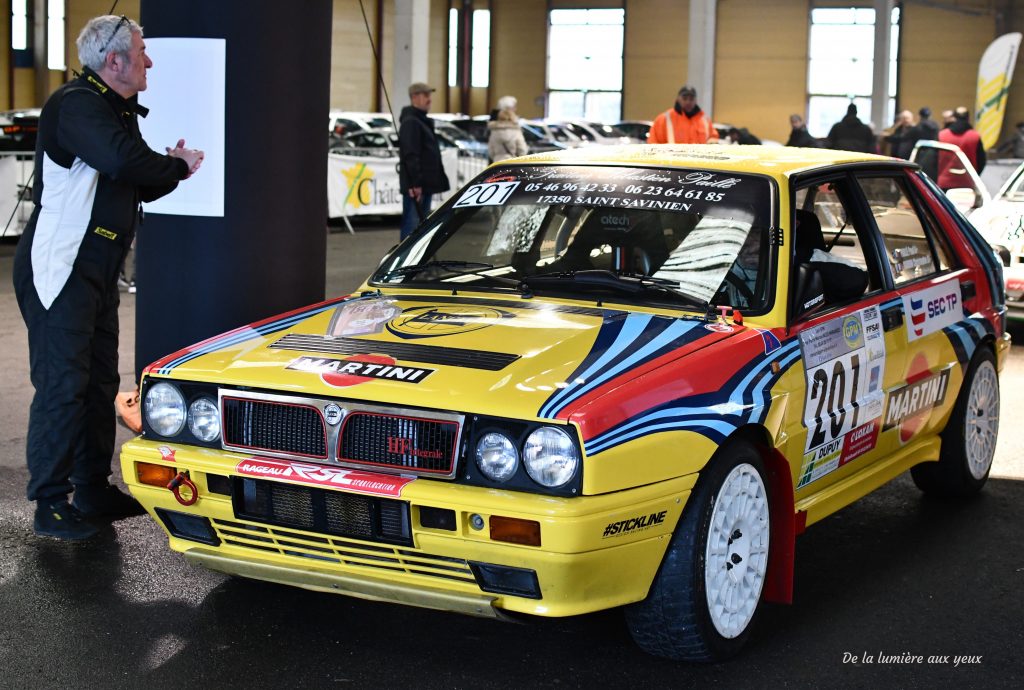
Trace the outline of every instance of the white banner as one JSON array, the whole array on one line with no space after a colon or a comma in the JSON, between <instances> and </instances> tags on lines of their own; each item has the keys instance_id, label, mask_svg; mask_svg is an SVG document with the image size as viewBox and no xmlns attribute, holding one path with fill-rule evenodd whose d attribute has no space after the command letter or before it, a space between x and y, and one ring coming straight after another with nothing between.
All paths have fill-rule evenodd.
<instances>
[{"instance_id":1,"label":"white banner","mask_svg":"<svg viewBox=\"0 0 1024 690\"><path fill-rule=\"evenodd\" d=\"M979 65L977 92L975 108L975 126L981 137L986 150L993 147L997 142L1002 126L1008 94L1022 37L1021 33L1013 32L1001 36L991 43L984 53Z\"/></svg>"},{"instance_id":2,"label":"white banner","mask_svg":"<svg viewBox=\"0 0 1024 690\"><path fill-rule=\"evenodd\" d=\"M400 215L402 211L402 198L397 167L398 157L349 156L330 153L328 157L327 185L328 199L328 218L361 215ZM453 187L452 191L434 195L431 207L436 208L447 199L457 186L458 152L455 148L442 151L442 164Z\"/></svg>"}]
</instances>

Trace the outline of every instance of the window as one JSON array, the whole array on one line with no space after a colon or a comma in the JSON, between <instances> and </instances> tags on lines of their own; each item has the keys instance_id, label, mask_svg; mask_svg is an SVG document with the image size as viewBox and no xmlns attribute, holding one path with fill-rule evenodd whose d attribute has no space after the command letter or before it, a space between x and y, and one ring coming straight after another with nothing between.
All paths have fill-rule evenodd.
<instances>
[{"instance_id":1,"label":"window","mask_svg":"<svg viewBox=\"0 0 1024 690\"><path fill-rule=\"evenodd\" d=\"M859 181L882 237L895 284L897 285L928 276L950 267L950 251L936 240L938 236L927 221L922 219L907 193L904 182L892 177L862 177Z\"/></svg>"},{"instance_id":2,"label":"window","mask_svg":"<svg viewBox=\"0 0 1024 690\"><path fill-rule=\"evenodd\" d=\"M65 23L64 10L65 0L48 0L47 12L48 18L47 31L48 61L48 69L63 72L66 68L65 43Z\"/></svg>"},{"instance_id":3,"label":"window","mask_svg":"<svg viewBox=\"0 0 1024 690\"><path fill-rule=\"evenodd\" d=\"M449 16L448 41L448 87L456 86L458 82L458 65L459 11L455 9L449 9Z\"/></svg>"},{"instance_id":4,"label":"window","mask_svg":"<svg viewBox=\"0 0 1024 690\"><path fill-rule=\"evenodd\" d=\"M848 180L842 179L817 183L801 188L796 193L791 245L793 254L791 313L800 318L849 303L879 289L882 283L871 241L865 240L868 230L857 223L857 214L850 211L856 202Z\"/></svg>"},{"instance_id":5,"label":"window","mask_svg":"<svg viewBox=\"0 0 1024 690\"><path fill-rule=\"evenodd\" d=\"M808 129L814 136L823 137L827 135L832 125L843 117L851 100L857 107L861 121L870 121L873 78L875 9L851 8L820 8L811 10L811 19L808 79ZM892 122L895 115L895 97L897 90L897 68L900 8L894 7L891 17L891 48L889 68L889 93L886 123L873 123L876 131Z\"/></svg>"},{"instance_id":6,"label":"window","mask_svg":"<svg viewBox=\"0 0 1024 690\"><path fill-rule=\"evenodd\" d=\"M489 86L490 56L490 10L474 10L472 14L472 25L469 49L470 73L470 85L475 88L485 88ZM448 86L459 86L460 76L458 72L460 51L459 39L461 31L459 10L452 8L449 12L448 43Z\"/></svg>"},{"instance_id":7,"label":"window","mask_svg":"<svg viewBox=\"0 0 1024 690\"><path fill-rule=\"evenodd\" d=\"M616 121L621 117L624 28L624 9L583 9L579 10L552 10L549 14L547 77L548 94L547 115L553 118L584 118L597 121Z\"/></svg>"},{"instance_id":8,"label":"window","mask_svg":"<svg viewBox=\"0 0 1024 690\"><path fill-rule=\"evenodd\" d=\"M484 88L489 86L490 27L490 10L473 10L471 64L471 86L477 88Z\"/></svg>"},{"instance_id":9,"label":"window","mask_svg":"<svg viewBox=\"0 0 1024 690\"><path fill-rule=\"evenodd\" d=\"M29 49L28 33L27 0L12 0L11 48L16 51Z\"/></svg>"}]
</instances>

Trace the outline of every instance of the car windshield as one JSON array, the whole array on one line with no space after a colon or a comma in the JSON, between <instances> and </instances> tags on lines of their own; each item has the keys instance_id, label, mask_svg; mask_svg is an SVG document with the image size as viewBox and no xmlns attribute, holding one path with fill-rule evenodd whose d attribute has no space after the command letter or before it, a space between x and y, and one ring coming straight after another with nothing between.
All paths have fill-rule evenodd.
<instances>
[{"instance_id":1,"label":"car windshield","mask_svg":"<svg viewBox=\"0 0 1024 690\"><path fill-rule=\"evenodd\" d=\"M718 171L632 167L510 165L493 167L461 190L427 222L421 231L386 259L371 279L372 285L413 285L425 287L520 291L525 294L549 293L577 297L607 292L632 302L679 303L698 308L726 304L752 313L766 309L770 260L771 186L764 178Z\"/></svg>"}]
</instances>

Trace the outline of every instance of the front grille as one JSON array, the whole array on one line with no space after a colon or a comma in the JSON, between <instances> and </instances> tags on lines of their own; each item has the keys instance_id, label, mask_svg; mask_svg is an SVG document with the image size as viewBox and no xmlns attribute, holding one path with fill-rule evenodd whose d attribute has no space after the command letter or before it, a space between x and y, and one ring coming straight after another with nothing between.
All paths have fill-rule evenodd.
<instances>
[{"instance_id":1,"label":"front grille","mask_svg":"<svg viewBox=\"0 0 1024 690\"><path fill-rule=\"evenodd\" d=\"M383 570L459 582L476 587L476 581L466 560L425 553L411 548L368 544L326 535L320 536L305 534L284 528L251 524L243 522L214 519L212 523L217 535L223 544L258 551L274 553L297 559L313 560L361 569Z\"/></svg>"},{"instance_id":2,"label":"front grille","mask_svg":"<svg viewBox=\"0 0 1024 690\"><path fill-rule=\"evenodd\" d=\"M327 490L256 479L234 477L233 503L236 517L273 525L376 542L412 545L408 503L396 500Z\"/></svg>"},{"instance_id":3,"label":"front grille","mask_svg":"<svg viewBox=\"0 0 1024 690\"><path fill-rule=\"evenodd\" d=\"M338 461L399 468L407 468L416 472L450 476L453 472L458 426L455 422L356 411L347 416L341 430L338 453Z\"/></svg>"},{"instance_id":4,"label":"front grille","mask_svg":"<svg viewBox=\"0 0 1024 690\"><path fill-rule=\"evenodd\" d=\"M291 454L315 458L327 459L327 444L324 420L319 410L313 406L278 403L260 400L234 398L225 396L223 400L223 436L225 445L241 448Z\"/></svg>"}]
</instances>

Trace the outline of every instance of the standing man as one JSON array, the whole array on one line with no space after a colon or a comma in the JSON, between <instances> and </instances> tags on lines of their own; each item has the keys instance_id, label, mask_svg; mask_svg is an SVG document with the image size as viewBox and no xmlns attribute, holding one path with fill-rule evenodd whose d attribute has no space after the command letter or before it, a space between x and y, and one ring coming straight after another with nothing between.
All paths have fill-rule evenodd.
<instances>
[{"instance_id":1,"label":"standing man","mask_svg":"<svg viewBox=\"0 0 1024 690\"><path fill-rule=\"evenodd\" d=\"M403 108L400 115L399 142L400 159L399 168L400 185L403 193L403 211L400 229L400 238L405 239L429 213L432 195L450 189L449 181L443 168L434 122L427 114L431 107L433 88L424 83L417 82L410 85L408 92L411 104Z\"/></svg>"},{"instance_id":2,"label":"standing man","mask_svg":"<svg viewBox=\"0 0 1024 690\"><path fill-rule=\"evenodd\" d=\"M850 102L847 110L847 114L838 122L833 125L826 139L828 148L842 150L870 153L877 153L875 136L870 126L859 120L857 106Z\"/></svg>"},{"instance_id":3,"label":"standing man","mask_svg":"<svg viewBox=\"0 0 1024 690\"><path fill-rule=\"evenodd\" d=\"M31 380L36 392L31 405L27 441L28 499L37 502L33 528L37 534L71 540L87 539L99 530L87 518L116 519L142 513L141 505L108 482L115 437L114 400L118 387L118 275L136 229L142 201L152 201L168 193L198 169L204 153L184 147L183 139L165 155L152 151L142 139L136 117L147 113L135 96L147 88L146 71L152 64L145 51L141 26L126 18L107 15L89 20L76 41L84 73L52 93L41 113L35 160L34 211L16 251L13 277L17 300L28 331ZM74 491L73 505L66 499Z\"/></svg>"},{"instance_id":4,"label":"standing man","mask_svg":"<svg viewBox=\"0 0 1024 690\"><path fill-rule=\"evenodd\" d=\"M673 108L657 115L648 133L647 142L652 144L677 143L706 143L719 140L718 134L709 118L696 103L696 88L685 84L679 91Z\"/></svg>"},{"instance_id":5,"label":"standing man","mask_svg":"<svg viewBox=\"0 0 1024 690\"><path fill-rule=\"evenodd\" d=\"M789 138L786 143L786 146L799 147L811 147L816 148L820 147L820 142L808 132L803 117L799 114L792 114L789 118L791 126L791 132Z\"/></svg>"}]
</instances>

